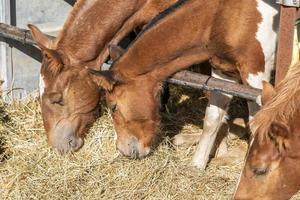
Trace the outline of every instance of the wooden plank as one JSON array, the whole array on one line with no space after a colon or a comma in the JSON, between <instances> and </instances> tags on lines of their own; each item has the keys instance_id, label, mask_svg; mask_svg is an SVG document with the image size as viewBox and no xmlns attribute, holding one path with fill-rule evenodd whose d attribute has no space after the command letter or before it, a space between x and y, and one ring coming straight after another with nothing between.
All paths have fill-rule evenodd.
<instances>
[{"instance_id":1,"label":"wooden plank","mask_svg":"<svg viewBox=\"0 0 300 200\"><path fill-rule=\"evenodd\" d=\"M275 84L278 84L285 76L288 71L290 64L291 64L293 47L294 29L295 20L296 16L296 8L292 7L281 6L280 11L280 20L278 38L278 44L276 64L276 71Z\"/></svg>"},{"instance_id":2,"label":"wooden plank","mask_svg":"<svg viewBox=\"0 0 300 200\"><path fill-rule=\"evenodd\" d=\"M253 88L248 86L230 82L228 81L218 79L205 75L193 72L187 71L182 71L177 73L172 77L168 80L168 82L177 84L179 85L186 86L198 89L224 93L243 98L254 101L256 101L258 96L261 94L261 90Z\"/></svg>"},{"instance_id":3,"label":"wooden plank","mask_svg":"<svg viewBox=\"0 0 300 200\"><path fill-rule=\"evenodd\" d=\"M1 37L14 40L20 42L24 44L34 45L35 43L35 42L32 37L29 30L25 29L22 29L17 27L2 23L0 23L0 37ZM54 39L54 37L49 35L45 35L52 39Z\"/></svg>"}]
</instances>

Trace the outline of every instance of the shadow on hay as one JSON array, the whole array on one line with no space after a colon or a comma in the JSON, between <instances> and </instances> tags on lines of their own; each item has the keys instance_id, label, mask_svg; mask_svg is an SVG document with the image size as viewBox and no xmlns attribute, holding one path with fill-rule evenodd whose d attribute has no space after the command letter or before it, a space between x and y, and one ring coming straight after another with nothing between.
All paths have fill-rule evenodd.
<instances>
[{"instance_id":1,"label":"shadow on hay","mask_svg":"<svg viewBox=\"0 0 300 200\"><path fill-rule=\"evenodd\" d=\"M1 104L0 109L0 123L3 124L8 123L10 120L10 118L5 109L4 105L2 106Z\"/></svg>"},{"instance_id":2,"label":"shadow on hay","mask_svg":"<svg viewBox=\"0 0 300 200\"><path fill-rule=\"evenodd\" d=\"M5 139L4 137L0 137L0 163L4 162L4 161L9 159L10 156L9 155L6 150L5 145Z\"/></svg>"},{"instance_id":3,"label":"shadow on hay","mask_svg":"<svg viewBox=\"0 0 300 200\"><path fill-rule=\"evenodd\" d=\"M158 144L166 137L172 138L176 135L182 132L185 126L188 125L196 126L196 129L203 129L203 122L205 114L205 111L208 101L209 92L174 85L170 85L170 98L166 107L167 107L165 112L162 112L162 124L161 122L162 137L158 140ZM230 105L228 113L229 117L228 124L230 132L237 136L239 138L244 140L248 140L248 130L243 127L233 123L234 119L239 118L243 119L245 124L249 123L248 122L248 113L247 102L246 100L234 97ZM208 63L204 63L200 69L199 65L191 68L192 71L197 72L208 75L210 75L210 67ZM222 140L226 135L227 128L226 125L223 125L217 137L216 142L216 147ZM212 151L212 156L214 153Z\"/></svg>"},{"instance_id":4,"label":"shadow on hay","mask_svg":"<svg viewBox=\"0 0 300 200\"><path fill-rule=\"evenodd\" d=\"M0 163L5 161L5 160L9 159L9 156L6 150L5 145L6 141L4 135L7 133L6 128L6 124L10 122L11 120L7 112L6 111L5 107L6 105L4 103L0 102Z\"/></svg>"}]
</instances>

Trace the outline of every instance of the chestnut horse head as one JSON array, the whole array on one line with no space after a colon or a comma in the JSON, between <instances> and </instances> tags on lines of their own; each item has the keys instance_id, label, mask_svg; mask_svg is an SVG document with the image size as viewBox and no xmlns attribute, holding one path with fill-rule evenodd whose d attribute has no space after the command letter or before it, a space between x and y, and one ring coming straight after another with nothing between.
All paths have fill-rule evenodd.
<instances>
[{"instance_id":1,"label":"chestnut horse head","mask_svg":"<svg viewBox=\"0 0 300 200\"><path fill-rule=\"evenodd\" d=\"M90 73L94 74L93 81L106 90L106 98L107 104L111 111L114 125L117 135L117 140L116 144L117 148L123 155L135 158L142 158L150 153L159 128L160 117L159 116L160 92L162 88L162 84L154 81L155 77L142 75L131 79L123 79L121 74L114 70L108 71L97 71L89 69ZM111 56L115 61L124 51L113 45L111 48Z\"/></svg>"},{"instance_id":2,"label":"chestnut horse head","mask_svg":"<svg viewBox=\"0 0 300 200\"><path fill-rule=\"evenodd\" d=\"M254 136L251 142L246 161L235 195L235 199L265 199L263 200L272 199L281 200L288 199L300 189L300 174L299 170L300 162L300 102L300 66L298 65L274 90L271 85L265 83L263 88L262 101L264 104L261 110L255 116L250 126Z\"/></svg>"},{"instance_id":3,"label":"chestnut horse head","mask_svg":"<svg viewBox=\"0 0 300 200\"><path fill-rule=\"evenodd\" d=\"M98 114L98 104L100 96L96 84L90 80L90 76L86 71L84 66L72 66L68 63L63 55L53 47L54 42L43 34L34 25L29 25L33 37L42 51L43 55L43 60L40 73L41 77L40 93L41 97L41 107L44 126L47 134L48 142L62 153L78 150L83 144L86 130L94 121Z\"/></svg>"},{"instance_id":4,"label":"chestnut horse head","mask_svg":"<svg viewBox=\"0 0 300 200\"><path fill-rule=\"evenodd\" d=\"M56 39L50 39L37 28L33 25L28 25L34 40L40 48L43 55L43 59L40 74L40 88L42 117L49 144L55 148L61 153L78 150L84 144L84 137L88 128L95 120L98 114L100 93L95 84L91 81L90 76L85 70L85 66L91 64L95 67L95 61L101 49L104 48L106 40L102 40L100 27L103 27L100 19L101 15L96 15L96 9L100 14L103 8L101 1L78 0L74 6L65 23L62 30ZM98 30L86 35L91 27Z\"/></svg>"}]
</instances>

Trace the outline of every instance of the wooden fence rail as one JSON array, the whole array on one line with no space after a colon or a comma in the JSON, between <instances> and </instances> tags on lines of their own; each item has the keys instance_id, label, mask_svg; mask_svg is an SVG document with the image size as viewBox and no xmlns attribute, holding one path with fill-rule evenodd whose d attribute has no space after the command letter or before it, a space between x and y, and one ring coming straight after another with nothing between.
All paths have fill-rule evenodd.
<instances>
[{"instance_id":1,"label":"wooden fence rail","mask_svg":"<svg viewBox=\"0 0 300 200\"><path fill-rule=\"evenodd\" d=\"M168 81L176 84L195 88L200 89L212 91L221 92L254 101L256 100L259 94L260 96L261 90L255 89L248 86L229 82L227 81L221 80L208 76L188 71L185 70L177 73L172 77ZM12 26L6 24L0 23L0 37L1 37L17 41L23 43L21 44L36 45L32 38L28 30L22 29Z\"/></svg>"}]
</instances>

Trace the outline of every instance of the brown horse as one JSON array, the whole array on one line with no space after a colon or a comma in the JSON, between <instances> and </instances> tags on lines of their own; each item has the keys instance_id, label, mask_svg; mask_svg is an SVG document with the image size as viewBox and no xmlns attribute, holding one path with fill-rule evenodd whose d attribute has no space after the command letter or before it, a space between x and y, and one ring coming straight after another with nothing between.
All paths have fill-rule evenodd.
<instances>
[{"instance_id":1,"label":"brown horse","mask_svg":"<svg viewBox=\"0 0 300 200\"><path fill-rule=\"evenodd\" d=\"M149 154L156 136L160 121L160 117L158 112L161 83L174 73L187 68L193 64L209 60L214 66L213 76L232 81L240 81L256 88L262 88L262 80L268 80L273 66L276 38L276 33L273 28L274 17L278 14L274 1L252 0L229 0L225 1L217 0L208 1L200 0L180 0L169 9L154 19L146 29L121 57L117 59L109 71L98 72L90 70L94 74L99 75L94 78L96 83L107 91L107 101L113 112L114 126L118 135L117 147L124 155L141 158ZM211 97L206 112L203 132L193 162L195 166L203 169L206 165L218 131L226 115L226 109L232 96L214 93ZM111 49L114 55L121 55L123 51L115 47ZM250 108L259 107L251 101ZM251 116L255 109L250 109Z\"/></svg>"},{"instance_id":2,"label":"brown horse","mask_svg":"<svg viewBox=\"0 0 300 200\"><path fill-rule=\"evenodd\" d=\"M255 116L251 123L251 130L254 134L254 138L251 142L245 165L235 195L235 199L245 199L284 200L289 198L300 189L300 174L299 170L300 162L300 98L300 63L290 73L275 89L270 84L265 84L262 97L264 105L260 111Z\"/></svg>"},{"instance_id":3,"label":"brown horse","mask_svg":"<svg viewBox=\"0 0 300 200\"><path fill-rule=\"evenodd\" d=\"M43 120L49 143L63 153L70 151L76 151L83 145L83 141L86 131L96 118L100 96L97 85L91 81L90 76L85 70L84 66L97 66L98 70L107 57L107 48L109 43L113 42L117 43L132 30L138 26L142 26L152 18L177 0L78 0L64 25L63 29L59 35L55 40L51 40L44 35L36 26L29 25L33 38L41 49L44 56L41 71L41 103Z\"/></svg>"}]
</instances>

